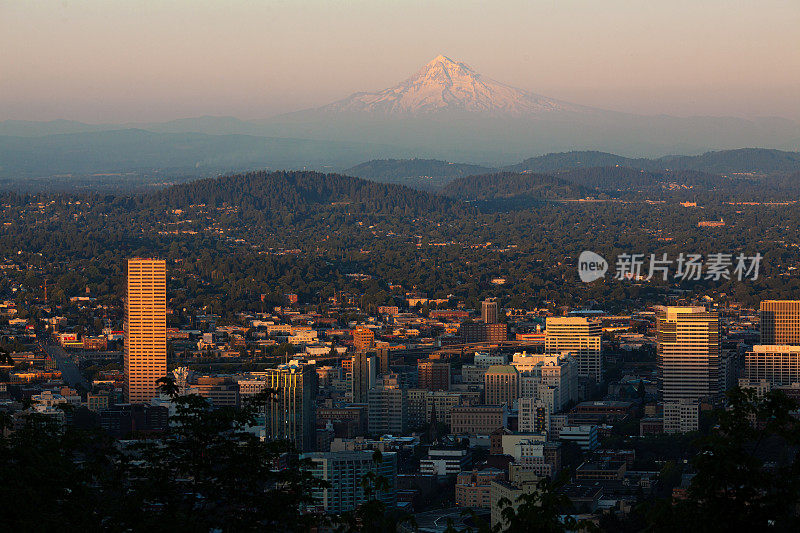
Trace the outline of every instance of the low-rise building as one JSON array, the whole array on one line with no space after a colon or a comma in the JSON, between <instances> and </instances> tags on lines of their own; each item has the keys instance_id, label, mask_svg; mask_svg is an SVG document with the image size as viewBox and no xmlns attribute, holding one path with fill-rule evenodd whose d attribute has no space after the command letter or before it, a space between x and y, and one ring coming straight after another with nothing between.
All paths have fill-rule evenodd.
<instances>
[{"instance_id":1,"label":"low-rise building","mask_svg":"<svg viewBox=\"0 0 800 533\"><path fill-rule=\"evenodd\" d=\"M469 322L461 324L459 331L463 343L501 342L507 340L508 336L507 324L503 323L498 323L490 324L474 322Z\"/></svg>"},{"instance_id":2,"label":"low-rise building","mask_svg":"<svg viewBox=\"0 0 800 533\"><path fill-rule=\"evenodd\" d=\"M601 461L599 462L584 462L575 470L575 480L622 480L627 469L626 461Z\"/></svg>"},{"instance_id":3,"label":"low-rise building","mask_svg":"<svg viewBox=\"0 0 800 533\"><path fill-rule=\"evenodd\" d=\"M507 426L507 411L504 406L496 405L477 405L473 406L453 406L450 411L451 424L451 432L455 434L476 434L489 435L498 428Z\"/></svg>"},{"instance_id":4,"label":"low-rise building","mask_svg":"<svg viewBox=\"0 0 800 533\"><path fill-rule=\"evenodd\" d=\"M663 427L664 433L668 434L685 433L698 430L699 426L699 415L700 409L698 401L682 398L677 401L664 403L663 418Z\"/></svg>"},{"instance_id":5,"label":"low-rise building","mask_svg":"<svg viewBox=\"0 0 800 533\"><path fill-rule=\"evenodd\" d=\"M142 404L116 404L100 412L100 422L103 429L117 438L125 438L133 432L140 433L156 433L165 431L169 425L169 409L165 406Z\"/></svg>"},{"instance_id":6,"label":"low-rise building","mask_svg":"<svg viewBox=\"0 0 800 533\"><path fill-rule=\"evenodd\" d=\"M490 489L491 515L491 527L493 528L503 524L502 512L505 507L501 507L499 502L504 501L508 501L513 509L517 510L520 504L520 497L524 494L531 494L537 490L537 481L533 480L528 480L515 484L507 481L499 480L495 480L491 482Z\"/></svg>"},{"instance_id":7,"label":"low-rise building","mask_svg":"<svg viewBox=\"0 0 800 533\"><path fill-rule=\"evenodd\" d=\"M97 394L92 393L88 393L87 398L86 405L89 410L94 412L98 412L109 407L109 395L101 393Z\"/></svg>"},{"instance_id":8,"label":"low-rise building","mask_svg":"<svg viewBox=\"0 0 800 533\"><path fill-rule=\"evenodd\" d=\"M38 394L31 396L31 401L34 407L48 408L52 408L62 404L67 404L68 400L62 395L49 390L45 390Z\"/></svg>"},{"instance_id":9,"label":"low-rise building","mask_svg":"<svg viewBox=\"0 0 800 533\"><path fill-rule=\"evenodd\" d=\"M195 386L199 395L207 398L210 402L213 408L232 407L237 407L239 404L239 384L230 378L222 377L200 376Z\"/></svg>"},{"instance_id":10,"label":"low-rise building","mask_svg":"<svg viewBox=\"0 0 800 533\"><path fill-rule=\"evenodd\" d=\"M634 402L624 401L602 400L604 401L588 401L577 404L570 414L570 421L572 425L576 425L597 424L604 420L612 421L625 418L633 414Z\"/></svg>"},{"instance_id":11,"label":"low-rise building","mask_svg":"<svg viewBox=\"0 0 800 533\"><path fill-rule=\"evenodd\" d=\"M420 472L424 475L455 475L466 469L471 465L472 457L468 450L464 449L431 449L428 453L427 457L420 461Z\"/></svg>"},{"instance_id":12,"label":"low-rise building","mask_svg":"<svg viewBox=\"0 0 800 533\"><path fill-rule=\"evenodd\" d=\"M353 405L341 407L318 407L316 413L317 422L324 421L330 421L334 428L336 437L349 438L362 435L366 433L368 429L368 406L364 405Z\"/></svg>"},{"instance_id":13,"label":"low-rise building","mask_svg":"<svg viewBox=\"0 0 800 533\"><path fill-rule=\"evenodd\" d=\"M559 434L559 440L566 442L574 442L584 451L591 451L595 449L599 446L597 426L591 425L582 425L580 426L566 426L562 428Z\"/></svg>"},{"instance_id":14,"label":"low-rise building","mask_svg":"<svg viewBox=\"0 0 800 533\"><path fill-rule=\"evenodd\" d=\"M509 433L501 436L502 448L502 452L504 455L515 456L515 451L518 445L523 442L532 443L544 443L548 437L542 433Z\"/></svg>"},{"instance_id":15,"label":"low-rise building","mask_svg":"<svg viewBox=\"0 0 800 533\"><path fill-rule=\"evenodd\" d=\"M657 417L645 417L640 420L640 436L654 435L658 435L664 433L664 423L663 418Z\"/></svg>"},{"instance_id":16,"label":"low-rise building","mask_svg":"<svg viewBox=\"0 0 800 533\"><path fill-rule=\"evenodd\" d=\"M504 477L504 471L494 468L489 468L479 471L475 470L462 472L458 474L455 487L455 502L457 506L478 509L487 509L491 507L491 482L495 480L502 480Z\"/></svg>"}]
</instances>

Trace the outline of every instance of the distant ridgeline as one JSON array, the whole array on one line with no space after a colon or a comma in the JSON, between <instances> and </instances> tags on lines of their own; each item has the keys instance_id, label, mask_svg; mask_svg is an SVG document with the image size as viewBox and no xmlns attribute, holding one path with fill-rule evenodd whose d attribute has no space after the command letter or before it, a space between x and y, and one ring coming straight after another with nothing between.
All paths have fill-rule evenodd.
<instances>
[{"instance_id":1,"label":"distant ridgeline","mask_svg":"<svg viewBox=\"0 0 800 533\"><path fill-rule=\"evenodd\" d=\"M800 195L800 153L761 149L743 149L708 153L696 156L670 156L658 159L635 159L602 152L568 152L535 157L497 171L485 171L485 166L473 175L462 175L475 169L476 165L461 165L435 160L375 160L353 167L360 177L381 181L392 181L427 190L439 190L444 196L476 203L480 207L492 210L524 208L541 201L590 199L634 199L731 202L766 201L784 201Z\"/></svg>"},{"instance_id":2,"label":"distant ridgeline","mask_svg":"<svg viewBox=\"0 0 800 533\"><path fill-rule=\"evenodd\" d=\"M454 163L432 159L415 159L399 159L373 160L359 164L346 170L346 174L375 181L384 182L400 183L417 188L426 189L435 189L440 188L454 179L472 175L491 173L493 168L477 165L461 163Z\"/></svg>"}]
</instances>

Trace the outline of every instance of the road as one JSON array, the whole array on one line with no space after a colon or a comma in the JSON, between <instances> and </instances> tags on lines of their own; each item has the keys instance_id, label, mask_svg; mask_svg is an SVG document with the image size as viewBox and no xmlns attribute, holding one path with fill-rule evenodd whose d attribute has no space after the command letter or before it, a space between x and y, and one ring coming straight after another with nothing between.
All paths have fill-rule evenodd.
<instances>
[{"instance_id":1,"label":"road","mask_svg":"<svg viewBox=\"0 0 800 533\"><path fill-rule=\"evenodd\" d=\"M63 348L57 345L46 345L44 348L50 356L56 361L58 368L61 372L63 381L68 384L73 386L79 384L88 390L92 390L89 384L84 378L70 356L65 351Z\"/></svg>"},{"instance_id":2,"label":"road","mask_svg":"<svg viewBox=\"0 0 800 533\"><path fill-rule=\"evenodd\" d=\"M462 530L468 527L475 529L475 524L471 524L471 517L462 515L464 508L456 507L429 511L415 514L414 517L417 522L419 532L432 533L443 533L448 527L448 519L451 519L454 527L458 530ZM489 520L488 513L484 511L478 514L485 520Z\"/></svg>"}]
</instances>

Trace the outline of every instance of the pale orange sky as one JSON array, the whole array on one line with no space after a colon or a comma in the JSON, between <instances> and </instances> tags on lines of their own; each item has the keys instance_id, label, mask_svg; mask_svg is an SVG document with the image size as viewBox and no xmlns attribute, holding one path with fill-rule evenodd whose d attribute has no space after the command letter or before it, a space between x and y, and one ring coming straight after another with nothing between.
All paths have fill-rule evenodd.
<instances>
[{"instance_id":1,"label":"pale orange sky","mask_svg":"<svg viewBox=\"0 0 800 533\"><path fill-rule=\"evenodd\" d=\"M0 0L0 119L48 120L61 118L93 122L155 121L209 114L254 119L325 104L361 90L372 91L396 84L440 53L470 65L483 75L539 94L586 105L644 114L770 116L800 119L800 0L672 0L430 1L216 0L94 0L90 1Z\"/></svg>"}]
</instances>

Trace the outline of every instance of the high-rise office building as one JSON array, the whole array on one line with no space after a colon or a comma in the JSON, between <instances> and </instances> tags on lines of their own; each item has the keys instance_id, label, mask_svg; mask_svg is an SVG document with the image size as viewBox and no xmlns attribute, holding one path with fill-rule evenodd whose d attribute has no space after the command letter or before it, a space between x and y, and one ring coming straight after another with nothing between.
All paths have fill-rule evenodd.
<instances>
[{"instance_id":1,"label":"high-rise office building","mask_svg":"<svg viewBox=\"0 0 800 533\"><path fill-rule=\"evenodd\" d=\"M719 369L720 346L718 314L701 307L657 307L657 349L659 384L660 394L664 402L676 402L682 399L695 400L716 400L720 392Z\"/></svg>"},{"instance_id":2,"label":"high-rise office building","mask_svg":"<svg viewBox=\"0 0 800 533\"><path fill-rule=\"evenodd\" d=\"M484 376L484 383L485 403L493 405L506 405L511 407L519 396L519 374L516 368L511 365L494 365L488 368Z\"/></svg>"},{"instance_id":3,"label":"high-rise office building","mask_svg":"<svg viewBox=\"0 0 800 533\"><path fill-rule=\"evenodd\" d=\"M266 408L266 421L265 426L267 437L273 440L291 440L299 451L313 451L316 444L316 409L317 375L315 365L294 360L265 372L266 388L275 390L275 396Z\"/></svg>"},{"instance_id":4,"label":"high-rise office building","mask_svg":"<svg viewBox=\"0 0 800 533\"><path fill-rule=\"evenodd\" d=\"M518 430L522 433L544 433L549 431L550 427L550 420L551 408L545 401L533 398L525 398L523 397L519 399L518 408Z\"/></svg>"},{"instance_id":5,"label":"high-rise office building","mask_svg":"<svg viewBox=\"0 0 800 533\"><path fill-rule=\"evenodd\" d=\"M375 350L377 358L378 366L378 373L383 374L387 374L389 371L389 344L381 342L382 343L376 343Z\"/></svg>"},{"instance_id":6,"label":"high-rise office building","mask_svg":"<svg viewBox=\"0 0 800 533\"><path fill-rule=\"evenodd\" d=\"M800 345L800 300L767 300L760 303L760 319L761 345Z\"/></svg>"},{"instance_id":7,"label":"high-rise office building","mask_svg":"<svg viewBox=\"0 0 800 533\"><path fill-rule=\"evenodd\" d=\"M430 392L425 389L413 388L407 390L407 401L408 407L407 412L409 428L416 429L424 425L427 421L427 397Z\"/></svg>"},{"instance_id":8,"label":"high-rise office building","mask_svg":"<svg viewBox=\"0 0 800 533\"><path fill-rule=\"evenodd\" d=\"M546 321L545 340L545 353L560 353L569 352L576 361L578 376L593 378L597 383L602 380L602 326L600 321L579 317L548 317Z\"/></svg>"},{"instance_id":9,"label":"high-rise office building","mask_svg":"<svg viewBox=\"0 0 800 533\"><path fill-rule=\"evenodd\" d=\"M407 390L394 386L385 384L371 389L368 393L368 429L370 434L377 435L389 434L396 435L401 435L405 432L408 422L408 409Z\"/></svg>"},{"instance_id":10,"label":"high-rise office building","mask_svg":"<svg viewBox=\"0 0 800 533\"><path fill-rule=\"evenodd\" d=\"M369 390L375 386L377 365L376 357L374 353L358 352L352 358L352 401L355 403L367 403Z\"/></svg>"},{"instance_id":11,"label":"high-rise office building","mask_svg":"<svg viewBox=\"0 0 800 533\"><path fill-rule=\"evenodd\" d=\"M418 373L418 387L424 389L431 391L447 391L450 387L450 364L446 362L426 360L419 360L417 365Z\"/></svg>"},{"instance_id":12,"label":"high-rise office building","mask_svg":"<svg viewBox=\"0 0 800 533\"><path fill-rule=\"evenodd\" d=\"M498 303L493 300L487 300L482 302L481 303L481 315L482 321L486 324L493 324L498 322Z\"/></svg>"},{"instance_id":13,"label":"high-rise office building","mask_svg":"<svg viewBox=\"0 0 800 533\"><path fill-rule=\"evenodd\" d=\"M157 380L167 375L166 318L166 265L165 260L136 258L127 261L127 295L125 303L124 382L124 392L127 403L149 403L151 399L159 395Z\"/></svg>"}]
</instances>

